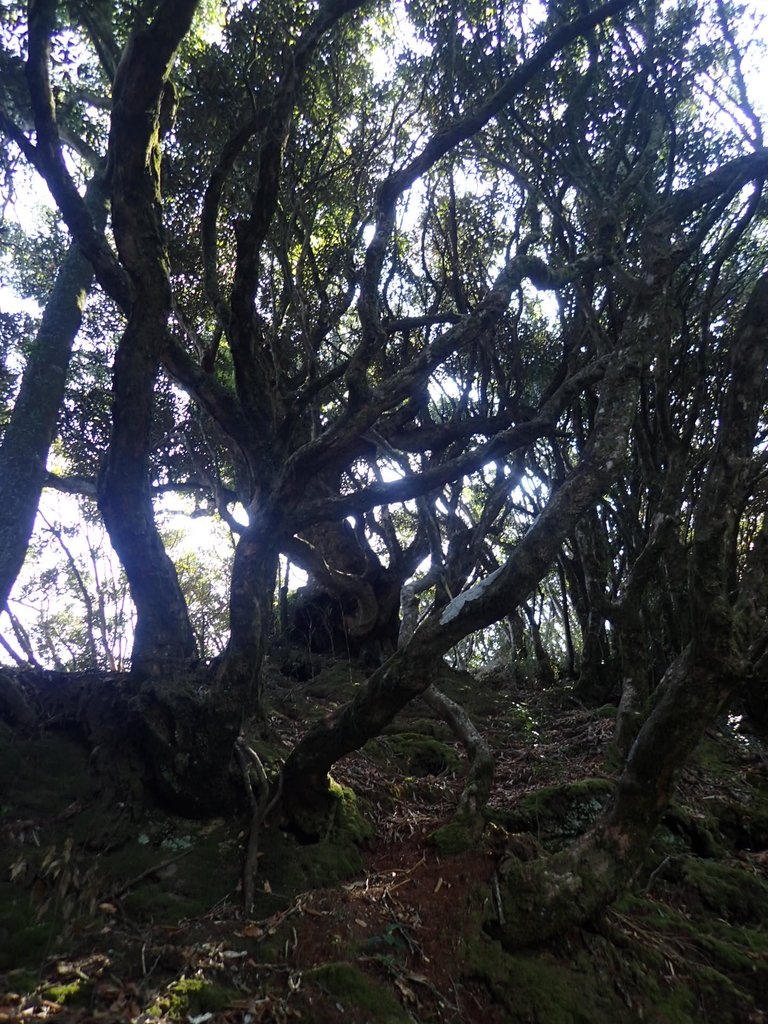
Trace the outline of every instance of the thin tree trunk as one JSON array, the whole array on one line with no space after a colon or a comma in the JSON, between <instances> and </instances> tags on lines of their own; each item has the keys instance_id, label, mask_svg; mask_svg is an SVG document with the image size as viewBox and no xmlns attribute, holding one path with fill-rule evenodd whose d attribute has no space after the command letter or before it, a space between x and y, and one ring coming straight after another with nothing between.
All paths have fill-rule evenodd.
<instances>
[{"instance_id":1,"label":"thin tree trunk","mask_svg":"<svg viewBox=\"0 0 768 1024\"><path fill-rule=\"evenodd\" d=\"M555 680L555 673L550 659L541 639L541 632L533 610L525 601L522 606L523 611L528 621L533 644L535 657L538 665L541 678L545 685L552 685Z\"/></svg>"},{"instance_id":2,"label":"thin tree trunk","mask_svg":"<svg viewBox=\"0 0 768 1024\"><path fill-rule=\"evenodd\" d=\"M490 795L494 776L494 760L488 743L480 733L465 710L432 684L422 693L422 699L447 723L466 750L469 760L469 771L457 808L457 815L469 823L475 823L481 832L485 823L484 812Z\"/></svg>"},{"instance_id":3,"label":"thin tree trunk","mask_svg":"<svg viewBox=\"0 0 768 1024\"><path fill-rule=\"evenodd\" d=\"M566 578L562 563L558 560L557 569L558 578L562 597L562 617L567 656L567 672L572 679L576 673L576 660L570 618L570 605Z\"/></svg>"}]
</instances>

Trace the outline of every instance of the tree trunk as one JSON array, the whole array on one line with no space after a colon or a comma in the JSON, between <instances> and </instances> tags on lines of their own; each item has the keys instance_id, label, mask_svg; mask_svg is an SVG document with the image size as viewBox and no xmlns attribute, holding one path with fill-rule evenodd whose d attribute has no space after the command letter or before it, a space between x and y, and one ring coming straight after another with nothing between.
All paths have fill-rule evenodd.
<instances>
[{"instance_id":1,"label":"tree trunk","mask_svg":"<svg viewBox=\"0 0 768 1024\"><path fill-rule=\"evenodd\" d=\"M174 53L190 25L196 4L193 0L160 11L150 28L135 34L127 46L115 79L110 146L110 157L113 175L113 228L118 251L132 283L132 300L128 324L118 346L113 377L113 422L108 457L100 483L100 507L113 544L123 564L137 611L137 624L132 657L132 670L141 674L159 674L167 668L187 664L195 657L195 639L174 567L166 553L155 524L151 497L149 463L150 440L154 411L154 384L164 346L171 303L171 291L162 217L160 183L160 107Z\"/></svg>"},{"instance_id":2,"label":"tree trunk","mask_svg":"<svg viewBox=\"0 0 768 1024\"><path fill-rule=\"evenodd\" d=\"M154 520L149 469L150 433L154 409L153 390L157 366L156 338L152 338L155 316L137 301L126 330L119 344L114 373L113 425L109 451L99 488L99 506L112 543L125 570L137 612L137 622L131 662L133 672L160 675L166 668L188 664L195 658L196 646L186 607L173 564L165 551Z\"/></svg>"},{"instance_id":3,"label":"tree trunk","mask_svg":"<svg viewBox=\"0 0 768 1024\"><path fill-rule=\"evenodd\" d=\"M640 731L618 783L614 800L597 826L568 849L552 856L524 863L512 857L500 867L501 912L490 929L510 949L546 942L567 928L585 922L620 895L641 866L651 838L671 796L675 771L687 760L736 685L734 677L721 662L706 652L689 648L672 664L659 688L661 699Z\"/></svg>"},{"instance_id":4,"label":"tree trunk","mask_svg":"<svg viewBox=\"0 0 768 1024\"><path fill-rule=\"evenodd\" d=\"M621 693L617 716L614 743L619 754L623 757L627 755L638 733L647 709L647 704L650 693L650 682L646 650L646 634L642 627L638 610L629 611L622 618L620 634Z\"/></svg>"},{"instance_id":5,"label":"tree trunk","mask_svg":"<svg viewBox=\"0 0 768 1024\"><path fill-rule=\"evenodd\" d=\"M70 246L47 301L41 324L31 349L16 402L0 448L0 609L4 608L24 560L33 529L44 481L48 452L55 433L57 420L65 390L66 377L74 340L80 327L85 300L93 279L93 269L74 241ZM87 189L86 201L97 226L102 229L106 220L106 198L104 185L100 178L93 178Z\"/></svg>"},{"instance_id":6,"label":"tree trunk","mask_svg":"<svg viewBox=\"0 0 768 1024\"><path fill-rule=\"evenodd\" d=\"M297 591L292 608L290 637L318 653L330 653L354 659L370 667L376 666L397 647L401 577L383 566L373 552L364 550L347 522L325 523L305 530L302 535L308 543L292 549L294 558L309 574L309 585Z\"/></svg>"},{"instance_id":7,"label":"tree trunk","mask_svg":"<svg viewBox=\"0 0 768 1024\"><path fill-rule=\"evenodd\" d=\"M230 639L220 665L216 670L216 687L226 700L239 707L241 718L260 714L262 709L262 685L261 668L273 621L273 606L278 564L278 549L263 526L250 525L239 537L233 564L230 594Z\"/></svg>"},{"instance_id":8,"label":"tree trunk","mask_svg":"<svg viewBox=\"0 0 768 1024\"><path fill-rule=\"evenodd\" d=\"M540 629L533 610L528 603L524 601L522 608L528 621L532 639L535 657L537 662L540 678L546 687L555 683L555 674L551 660L542 642Z\"/></svg>"}]
</instances>

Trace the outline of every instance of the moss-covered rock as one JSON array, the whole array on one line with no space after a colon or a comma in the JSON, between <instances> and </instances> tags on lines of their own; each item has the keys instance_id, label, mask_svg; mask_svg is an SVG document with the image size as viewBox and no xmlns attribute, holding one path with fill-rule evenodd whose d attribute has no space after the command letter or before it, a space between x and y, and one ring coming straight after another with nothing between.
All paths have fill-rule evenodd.
<instances>
[{"instance_id":1,"label":"moss-covered rock","mask_svg":"<svg viewBox=\"0 0 768 1024\"><path fill-rule=\"evenodd\" d=\"M329 663L316 675L307 682L305 688L308 695L320 699L344 703L352 699L358 690L365 682L366 676L358 667L349 662L343 660Z\"/></svg>"},{"instance_id":2,"label":"moss-covered rock","mask_svg":"<svg viewBox=\"0 0 768 1024\"><path fill-rule=\"evenodd\" d=\"M710 808L712 814L716 821L718 830L726 841L735 849L742 850L760 851L768 848L768 798L736 803L732 800L722 800L712 801Z\"/></svg>"},{"instance_id":3,"label":"moss-covered rock","mask_svg":"<svg viewBox=\"0 0 768 1024\"><path fill-rule=\"evenodd\" d=\"M368 754L390 758L401 764L405 774L421 778L431 775L437 775L458 769L460 763L458 755L453 748L433 737L416 732L401 732L381 737L371 742L365 747Z\"/></svg>"},{"instance_id":4,"label":"moss-covered rock","mask_svg":"<svg viewBox=\"0 0 768 1024\"><path fill-rule=\"evenodd\" d=\"M415 718L409 719L397 718L383 730L382 736L387 737L398 734L409 733L431 737L441 740L449 740L452 734L448 726L443 722L434 718Z\"/></svg>"},{"instance_id":5,"label":"moss-covered rock","mask_svg":"<svg viewBox=\"0 0 768 1024\"><path fill-rule=\"evenodd\" d=\"M724 855L725 851L719 839L718 823L715 817L692 813L674 801L664 814L659 832L656 838L655 846L663 845L668 838L663 835L665 830L672 836L672 846L675 838L681 841L681 845L700 857L713 858Z\"/></svg>"},{"instance_id":6,"label":"moss-covered rock","mask_svg":"<svg viewBox=\"0 0 768 1024\"><path fill-rule=\"evenodd\" d=\"M491 818L513 833L533 832L548 850L556 850L587 830L604 810L613 792L614 786L609 779L593 778L570 784L543 788L527 795L512 809L493 809L490 813Z\"/></svg>"},{"instance_id":7,"label":"moss-covered rock","mask_svg":"<svg viewBox=\"0 0 768 1024\"><path fill-rule=\"evenodd\" d=\"M265 916L286 906L296 894L310 889L330 887L359 873L363 867L359 846L372 835L372 828L362 813L354 791L329 779L329 808L310 816L301 823L303 836L315 836L314 842L301 841L294 835L274 827L265 830L262 837L262 848L259 863L259 880L262 884L256 896L253 916Z\"/></svg>"},{"instance_id":8,"label":"moss-covered rock","mask_svg":"<svg viewBox=\"0 0 768 1024\"><path fill-rule=\"evenodd\" d=\"M429 840L442 855L449 856L457 855L476 848L484 828L484 819L480 816L471 817L460 815L431 833Z\"/></svg>"},{"instance_id":9,"label":"moss-covered rock","mask_svg":"<svg viewBox=\"0 0 768 1024\"><path fill-rule=\"evenodd\" d=\"M303 804L292 809L290 824L293 831L308 843L314 843L332 838L342 844L348 840L359 842L367 838L371 833L371 828L361 813L356 796L352 790L337 783L332 777L328 776L328 787L321 798L308 805Z\"/></svg>"},{"instance_id":10,"label":"moss-covered rock","mask_svg":"<svg viewBox=\"0 0 768 1024\"><path fill-rule=\"evenodd\" d=\"M131 839L119 849L101 858L100 865L106 885L114 887L119 892L125 887L122 903L129 915L140 920L158 923L170 923L206 912L215 904L235 891L239 880L241 840L236 822L225 826L222 821L203 824L175 818L172 822L145 820Z\"/></svg>"},{"instance_id":11,"label":"moss-covered rock","mask_svg":"<svg viewBox=\"0 0 768 1024\"><path fill-rule=\"evenodd\" d=\"M703 905L728 922L746 924L750 923L763 924L768 920L768 883L760 876L746 870L721 863L689 857L681 863L681 881L695 893Z\"/></svg>"},{"instance_id":12,"label":"moss-covered rock","mask_svg":"<svg viewBox=\"0 0 768 1024\"><path fill-rule=\"evenodd\" d=\"M482 981L505 1008L507 1013L505 1020L510 1024L607 1024L628 1019L626 1007L612 986L596 982L595 976L572 970L552 958L510 955L497 943L481 935L465 946L464 973L474 979Z\"/></svg>"},{"instance_id":13,"label":"moss-covered rock","mask_svg":"<svg viewBox=\"0 0 768 1024\"><path fill-rule=\"evenodd\" d=\"M335 962L321 965L305 973L304 977L308 981L316 984L340 1003L342 1007L355 1008L364 1011L366 1019L376 1024L411 1024L411 1018L391 993L383 986L363 973L358 967L346 962Z\"/></svg>"}]
</instances>

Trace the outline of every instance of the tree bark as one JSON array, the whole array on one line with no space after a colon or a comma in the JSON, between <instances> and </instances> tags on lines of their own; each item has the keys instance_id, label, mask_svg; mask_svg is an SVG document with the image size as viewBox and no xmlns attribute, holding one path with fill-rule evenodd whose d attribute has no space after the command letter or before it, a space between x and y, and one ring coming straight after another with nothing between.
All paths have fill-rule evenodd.
<instances>
[{"instance_id":1,"label":"tree bark","mask_svg":"<svg viewBox=\"0 0 768 1024\"><path fill-rule=\"evenodd\" d=\"M240 535L235 553L230 592L230 638L221 662L216 671L216 687L225 701L239 708L241 719L261 712L262 698L261 668L272 625L273 611L272 606L278 566L278 549L275 539L262 524L251 524Z\"/></svg>"},{"instance_id":2,"label":"tree bark","mask_svg":"<svg viewBox=\"0 0 768 1024\"><path fill-rule=\"evenodd\" d=\"M66 378L74 341L80 327L84 305L93 280L93 268L76 242L72 242L61 266L46 304L41 323L22 377L21 387L0 447L0 609L4 608L24 560L29 544L44 483L48 451L55 435L57 419L65 391ZM105 187L101 178L94 178L88 186L86 201L96 224L102 229L106 220L106 202Z\"/></svg>"},{"instance_id":3,"label":"tree bark","mask_svg":"<svg viewBox=\"0 0 768 1024\"><path fill-rule=\"evenodd\" d=\"M165 0L148 29L134 33L127 46L116 75L110 141L110 160L113 177L113 229L120 258L130 277L132 297L128 324L118 346L113 377L113 423L109 451L100 484L99 504L111 539L125 569L138 615L132 658L132 671L142 674L158 674L166 668L191 662L195 655L195 642L186 607L173 564L166 554L155 524L151 496L149 466L150 438L154 409L154 385L165 342L172 297L162 218L160 183L160 108L174 54L191 24L196 0Z\"/></svg>"}]
</instances>

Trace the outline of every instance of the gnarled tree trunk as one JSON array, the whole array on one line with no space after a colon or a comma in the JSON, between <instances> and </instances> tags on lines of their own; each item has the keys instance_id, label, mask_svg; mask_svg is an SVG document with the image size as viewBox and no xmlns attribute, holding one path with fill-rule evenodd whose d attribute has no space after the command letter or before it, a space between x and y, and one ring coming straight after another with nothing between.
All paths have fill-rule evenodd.
<instances>
[{"instance_id":1,"label":"gnarled tree trunk","mask_svg":"<svg viewBox=\"0 0 768 1024\"><path fill-rule=\"evenodd\" d=\"M189 28L196 5L195 0L163 6L150 27L135 34L127 46L116 75L110 139L110 159L113 177L113 228L118 251L132 286L128 325L118 345L113 378L113 424L108 455L100 483L100 507L113 544L125 569L138 614L131 669L138 674L158 674L168 668L187 664L195 657L196 646L186 606L173 565L166 554L154 521L149 474L150 435L154 409L154 384L164 346L171 305L171 295L161 208L160 177L160 107L174 53Z\"/></svg>"}]
</instances>

